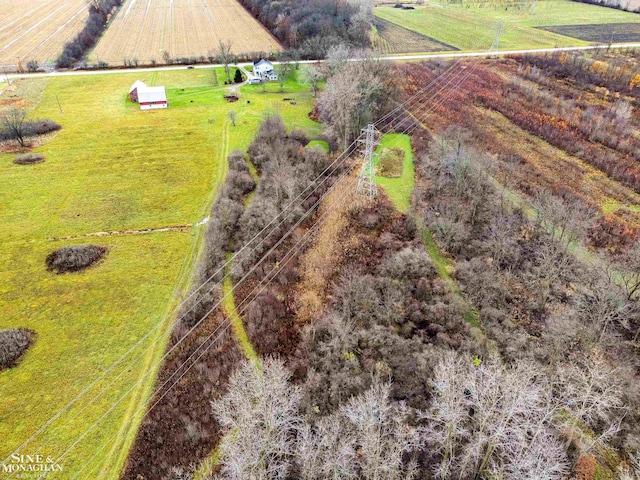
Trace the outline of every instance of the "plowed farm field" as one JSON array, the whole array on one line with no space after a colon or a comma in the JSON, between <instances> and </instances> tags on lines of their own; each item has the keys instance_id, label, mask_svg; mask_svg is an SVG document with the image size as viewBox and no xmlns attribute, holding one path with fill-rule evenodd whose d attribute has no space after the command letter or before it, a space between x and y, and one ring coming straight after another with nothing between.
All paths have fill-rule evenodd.
<instances>
[{"instance_id":1,"label":"plowed farm field","mask_svg":"<svg viewBox=\"0 0 640 480\"><path fill-rule=\"evenodd\" d=\"M93 61L105 61L112 65L121 64L124 59L137 59L142 63L150 63L152 59L161 62L167 53L173 59L179 58L207 56L210 52L214 55L220 40L231 43L233 52L237 54L257 52L268 52L280 50L280 45L274 37L235 0L127 0L120 10L89 58Z\"/></svg>"},{"instance_id":2,"label":"plowed farm field","mask_svg":"<svg viewBox=\"0 0 640 480\"><path fill-rule=\"evenodd\" d=\"M88 8L86 0L0 0L0 65L16 65L19 61L24 65L31 60L45 61L50 60L55 60L62 50L64 44L83 28L88 14Z\"/></svg>"}]
</instances>

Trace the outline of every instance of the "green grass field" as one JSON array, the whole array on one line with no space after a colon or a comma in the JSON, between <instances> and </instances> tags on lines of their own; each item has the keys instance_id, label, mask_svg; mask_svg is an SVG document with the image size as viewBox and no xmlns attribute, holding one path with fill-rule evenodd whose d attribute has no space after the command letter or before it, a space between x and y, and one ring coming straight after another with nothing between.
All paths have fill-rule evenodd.
<instances>
[{"instance_id":1,"label":"green grass field","mask_svg":"<svg viewBox=\"0 0 640 480\"><path fill-rule=\"evenodd\" d=\"M534 10L528 9L481 7L476 4L468 3L463 5L432 3L427 6L416 6L414 10L403 10L387 6L375 7L376 16L435 39L462 50L486 50L491 47L496 34L498 21L503 21L504 25L499 47L505 49L543 48L589 45L585 41L538 29L534 27L587 24L640 23L640 15L608 8L580 3L567 0L540 0L536 5Z\"/></svg>"},{"instance_id":2,"label":"green grass field","mask_svg":"<svg viewBox=\"0 0 640 480\"><path fill-rule=\"evenodd\" d=\"M395 178L376 176L376 181L385 191L398 210L404 213L408 212L411 200L411 195L415 186L413 154L411 147L411 140L409 135L403 134L386 134L382 136L377 152L379 152L384 148L398 148L403 149L405 153L402 171L402 176Z\"/></svg>"},{"instance_id":3,"label":"green grass field","mask_svg":"<svg viewBox=\"0 0 640 480\"><path fill-rule=\"evenodd\" d=\"M46 163L30 166L13 165L13 155L0 154L0 306L0 329L24 327L37 331L37 340L17 367L0 373L0 462L165 317L185 294L198 251L202 228L192 226L207 216L217 187L227 173L226 156L234 148L246 148L265 113L280 113L289 127L304 128L312 137L320 132L320 126L308 118L314 97L294 80L288 80L282 95L277 85L242 87L240 102L228 103L223 99L224 87L210 87L211 69L49 78L43 96L29 115L54 119L64 127L54 138L34 151L45 155ZM170 328L167 321L109 375L22 451L57 457L67 449L127 391L162 355ZM117 478L141 418L133 413L149 395L156 379L149 375L62 460L63 474L47 478L71 478L113 434L120 431L118 448L106 447L90 466L103 464L106 478ZM110 248L106 259L82 273L56 275L45 271L45 256L62 245L96 243ZM128 88L136 79L167 87L170 107L166 110L142 112L127 100ZM177 227L169 231L138 234L126 231ZM235 128L226 117L231 108L239 114ZM284 96L296 99L296 105L281 100ZM98 232L113 232L105 236L86 236Z\"/></svg>"}]
</instances>

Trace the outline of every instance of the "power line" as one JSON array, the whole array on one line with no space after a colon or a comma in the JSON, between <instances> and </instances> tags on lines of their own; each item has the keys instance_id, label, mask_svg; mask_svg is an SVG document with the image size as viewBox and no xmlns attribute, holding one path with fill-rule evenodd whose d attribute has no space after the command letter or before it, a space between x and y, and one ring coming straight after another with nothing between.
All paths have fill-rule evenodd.
<instances>
[{"instance_id":1,"label":"power line","mask_svg":"<svg viewBox=\"0 0 640 480\"><path fill-rule=\"evenodd\" d=\"M280 272L297 254L308 242L312 238L313 234L318 231L324 218L331 212L330 208L320 216L307 231L302 238L297 241L286 253L278 263L263 279L241 303L242 310L238 315L242 315L256 298L263 292L274 279L276 274ZM188 372L217 341L228 328L231 322L226 322L223 330L198 356L180 375L149 408L148 411L153 410L166 395ZM119 431L112 435L73 478L74 480L89 465L112 440L123 433L123 426ZM186 364L198 351L202 346L206 344L221 327L222 322L196 349L183 363L181 367ZM149 402L154 399L154 395L158 393L176 373L175 371L170 378L149 397ZM245 305L246 299L250 297L258 288L260 286L260 291ZM340 200L345 201L349 195L340 198L331 205L336 205ZM143 404L134 415L136 415L147 407ZM346 191L352 194L353 190L347 187ZM343 177L348 174L348 171Z\"/></svg>"},{"instance_id":2,"label":"power line","mask_svg":"<svg viewBox=\"0 0 640 480\"><path fill-rule=\"evenodd\" d=\"M219 307L226 298L232 295L236 288L250 276L253 271L281 245L309 215L322 201L346 176L355 167L352 164L342 175L307 211L271 249L263 256L257 264L252 267L232 289L228 292L205 314L203 318L208 317L213 311ZM148 370L146 374L142 377L124 394L95 422L79 437L73 443L56 461L57 464L108 415L121 401L133 391L138 384L142 382L155 366L159 365L177 346L177 344L170 348L168 352ZM164 387L168 380L154 392L154 395ZM221 328L222 323L216 330ZM228 328L228 321L225 329ZM169 378L169 381L175 373ZM152 399L153 395L148 398Z\"/></svg>"},{"instance_id":3,"label":"power line","mask_svg":"<svg viewBox=\"0 0 640 480\"><path fill-rule=\"evenodd\" d=\"M154 331L161 326L167 318L171 318L174 312L175 312L185 304L187 300L193 298L204 285L228 265L239 257L240 253L257 238L280 216L300 198L309 187L308 187L299 194L297 198L293 201L265 227L248 242L244 245L240 251L236 252L232 258L227 261L223 267L222 267L210 277L192 293L166 317L149 332L137 343L113 364L99 377L87 387L66 406L46 423L34 434L17 449L16 449L14 453L22 448L45 429L72 405L91 388L96 385L98 381L106 375L130 353L146 339ZM335 161L321 174L309 186L313 185L315 181L322 176L333 166L340 160L340 164L333 169L333 172L325 177L320 184L318 184L300 204L300 206L328 179L330 175L338 169L340 165L346 161L352 153L351 149L358 139L355 140L341 155L337 157ZM185 334L173 348L180 344L206 317L205 316L190 330ZM272 234L285 221L286 217L266 235L263 239L259 241L259 244L264 242L268 236ZM185 314L189 312L199 302L195 302ZM165 358L173 350L171 350L164 355L161 360ZM214 284L208 292L209 294L216 286ZM249 273L251 273L257 266L259 263L251 269ZM147 372L140 381L146 377L150 372ZM260 245L256 245L251 251L255 250ZM451 78L447 84L447 85L451 82ZM442 91L446 86L446 85L440 90ZM418 98L415 94L413 98ZM97 395L99 396L105 391L104 391ZM260 263L264 260L264 256ZM420 102L419 98L418 100L418 104ZM415 126L411 131L417 127ZM437 79L433 80L437 82ZM402 110L398 110L399 113ZM226 278L226 276L222 278Z\"/></svg>"},{"instance_id":4,"label":"power line","mask_svg":"<svg viewBox=\"0 0 640 480\"><path fill-rule=\"evenodd\" d=\"M91 389L102 379L112 371L115 367L138 347L168 320L173 318L187 302L194 298L209 281L219 274L245 251L247 255L255 250L272 234L278 230L288 217L292 213L306 202L316 190L322 186L334 172L338 170L349 158L348 154L356 143L354 140L351 145L314 179L307 187L264 227L216 271L205 280L178 305L135 344L117 360L112 364L98 377L44 424L12 453L16 453L41 433ZM277 224L252 248L247 250L249 246L261 236L275 221L289 210L293 205L297 203L312 185L316 185L299 204ZM173 322L176 323L193 310L200 301L196 301ZM206 294L212 293L216 286L220 286L226 275L221 281L212 285ZM179 343L192 332L193 328L182 337ZM151 343L147 350L151 349L159 339ZM11 458L11 454L2 462L4 463ZM317 180L323 177L322 181L318 184Z\"/></svg>"}]
</instances>

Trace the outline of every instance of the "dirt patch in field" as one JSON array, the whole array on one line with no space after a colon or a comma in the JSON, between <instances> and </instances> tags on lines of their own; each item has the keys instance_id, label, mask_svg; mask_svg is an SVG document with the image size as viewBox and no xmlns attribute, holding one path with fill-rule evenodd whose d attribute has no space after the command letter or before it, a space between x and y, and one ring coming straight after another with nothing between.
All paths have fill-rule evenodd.
<instances>
[{"instance_id":1,"label":"dirt patch in field","mask_svg":"<svg viewBox=\"0 0 640 480\"><path fill-rule=\"evenodd\" d=\"M402 176L405 151L401 148L384 148L380 154L377 169L377 175L390 178L398 178Z\"/></svg>"},{"instance_id":2,"label":"dirt patch in field","mask_svg":"<svg viewBox=\"0 0 640 480\"><path fill-rule=\"evenodd\" d=\"M28 154L20 154L16 156L13 163L19 165L31 165L39 163L44 163L45 159L44 155L38 154L26 153Z\"/></svg>"},{"instance_id":3,"label":"dirt patch in field","mask_svg":"<svg viewBox=\"0 0 640 480\"><path fill-rule=\"evenodd\" d=\"M613 43L636 42L640 41L640 24L632 23L616 23L612 24L591 24L538 27L539 29L566 36L592 42L601 43Z\"/></svg>"}]
</instances>

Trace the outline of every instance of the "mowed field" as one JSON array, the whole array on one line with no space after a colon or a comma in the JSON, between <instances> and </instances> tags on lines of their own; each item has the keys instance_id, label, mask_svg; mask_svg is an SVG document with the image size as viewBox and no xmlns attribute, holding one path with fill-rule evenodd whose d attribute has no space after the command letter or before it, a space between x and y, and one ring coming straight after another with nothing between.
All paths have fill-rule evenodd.
<instances>
[{"instance_id":1,"label":"mowed field","mask_svg":"<svg viewBox=\"0 0 640 480\"><path fill-rule=\"evenodd\" d=\"M25 67L27 62L34 59L40 61L55 60L62 50L64 44L83 28L88 14L88 6L86 0L0 0L0 65L16 65L20 60Z\"/></svg>"},{"instance_id":2,"label":"mowed field","mask_svg":"<svg viewBox=\"0 0 640 480\"><path fill-rule=\"evenodd\" d=\"M166 317L186 292L202 234L217 185L223 180L227 170L226 156L234 148L246 148L265 113L278 112L288 126L305 129L311 136L319 134L320 126L307 117L315 100L308 89L289 79L282 94L277 85L241 87L242 102L229 104L223 98L225 87L210 87L213 69L206 69L22 80L6 88L0 97L0 109L15 105L27 105L32 118L49 117L64 127L53 138L33 151L46 155L45 163L29 166L14 165L14 155L0 153L0 322L0 329L26 327L37 333L36 341L17 367L0 372L0 462L58 412L62 415L20 451L62 458L63 472L46 478L99 478L80 469L104 466L107 478L117 478L140 422L139 406L150 394L156 379L154 366L162 355L173 317ZM108 247L107 258L83 272L59 275L46 271L45 256L62 246L91 243ZM128 101L128 88L136 79L167 87L170 109L144 112ZM132 351L67 410L60 411L128 350ZM226 115L232 109L239 114L234 128ZM117 445L108 442L119 432ZM283 97L293 98L296 104L282 101Z\"/></svg>"},{"instance_id":3,"label":"mowed field","mask_svg":"<svg viewBox=\"0 0 640 480\"><path fill-rule=\"evenodd\" d=\"M462 50L484 50L490 48L497 33L498 22L504 22L499 47L503 49L546 48L589 45L587 41L536 28L544 27L574 25L627 24L640 23L640 15L608 8L575 2L568 0L539 0L534 9L494 8L487 6L479 7L472 4L463 7L459 5L432 3L427 6L415 6L415 10L404 10L390 6L380 6L375 8L375 15L378 17Z\"/></svg>"},{"instance_id":4,"label":"mowed field","mask_svg":"<svg viewBox=\"0 0 640 480\"><path fill-rule=\"evenodd\" d=\"M280 50L280 45L274 37L235 0L127 0L90 56L91 61L105 61L113 65L121 64L124 58L132 59L137 58L140 62L148 63L152 60L162 61L164 52L168 53L171 58L207 56L211 52L214 56L220 40L231 43L233 52L237 54L256 52L268 53Z\"/></svg>"},{"instance_id":5,"label":"mowed field","mask_svg":"<svg viewBox=\"0 0 640 480\"><path fill-rule=\"evenodd\" d=\"M374 24L374 31L372 37L372 46L375 52L379 54L390 54L420 52L434 52L456 50L457 49L420 33L413 31L381 18L376 18Z\"/></svg>"}]
</instances>

